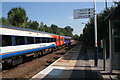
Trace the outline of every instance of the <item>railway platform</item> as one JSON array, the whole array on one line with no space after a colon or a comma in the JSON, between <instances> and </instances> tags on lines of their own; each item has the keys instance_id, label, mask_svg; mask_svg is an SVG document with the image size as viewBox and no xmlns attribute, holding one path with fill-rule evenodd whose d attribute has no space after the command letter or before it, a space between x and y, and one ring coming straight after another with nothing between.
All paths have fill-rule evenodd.
<instances>
[{"instance_id":1,"label":"railway platform","mask_svg":"<svg viewBox=\"0 0 120 80\"><path fill-rule=\"evenodd\" d=\"M81 43L83 44L79 44L73 48L60 58L49 66L31 78L31 80L41 80L39 79L46 80L59 80L57 79L64 80L120 80L117 77L117 75L110 75L108 70L104 71L103 68L103 59L98 59L98 65L96 68L94 65L94 51L91 50L87 48L88 47L84 44L86 43Z\"/></svg>"}]
</instances>

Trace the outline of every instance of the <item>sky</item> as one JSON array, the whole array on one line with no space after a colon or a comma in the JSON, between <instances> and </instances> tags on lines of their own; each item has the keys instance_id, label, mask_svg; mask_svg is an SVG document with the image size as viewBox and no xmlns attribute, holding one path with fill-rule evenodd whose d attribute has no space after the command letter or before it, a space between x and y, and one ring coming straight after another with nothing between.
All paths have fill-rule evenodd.
<instances>
[{"instance_id":1,"label":"sky","mask_svg":"<svg viewBox=\"0 0 120 80\"><path fill-rule=\"evenodd\" d=\"M24 8L26 11L27 17L29 17L29 20L35 20L39 22L40 24L41 22L42 21L45 25L46 23L49 27L52 24L54 24L58 26L59 27L63 28L67 26L71 26L74 29L73 34L77 34L79 35L81 34L83 29L85 25L86 24L80 24L82 23L86 23L90 20L88 19L73 19L73 11L74 9L78 9L93 8L94 6L93 7L93 2L2 2L2 16L7 18L7 14L9 10L10 11L11 8L20 7ZM96 12L99 13L103 10L105 9L105 3L103 2L97 2L96 5ZM114 4L112 2L108 2L108 7L109 7Z\"/></svg>"}]
</instances>

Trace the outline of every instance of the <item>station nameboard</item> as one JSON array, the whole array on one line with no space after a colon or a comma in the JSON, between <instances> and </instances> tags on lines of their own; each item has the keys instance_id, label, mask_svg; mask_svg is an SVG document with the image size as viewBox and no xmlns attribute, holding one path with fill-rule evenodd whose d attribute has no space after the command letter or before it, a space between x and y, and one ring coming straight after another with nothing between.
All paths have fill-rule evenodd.
<instances>
[{"instance_id":1,"label":"station nameboard","mask_svg":"<svg viewBox=\"0 0 120 80\"><path fill-rule=\"evenodd\" d=\"M90 18L94 17L95 13L95 12L94 8L89 8L87 9L75 9L74 12L74 19L89 18Z\"/></svg>"}]
</instances>

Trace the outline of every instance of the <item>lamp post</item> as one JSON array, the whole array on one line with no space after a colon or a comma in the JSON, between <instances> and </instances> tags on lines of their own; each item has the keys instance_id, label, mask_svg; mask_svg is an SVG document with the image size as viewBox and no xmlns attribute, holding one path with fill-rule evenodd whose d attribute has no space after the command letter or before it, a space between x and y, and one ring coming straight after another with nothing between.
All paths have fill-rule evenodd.
<instances>
[{"instance_id":1,"label":"lamp post","mask_svg":"<svg viewBox=\"0 0 120 80\"><path fill-rule=\"evenodd\" d=\"M97 37L97 20L96 7L96 0L94 0L94 7L95 11L94 24L95 30L94 28L95 32L95 60L94 63L96 67L98 64L98 50Z\"/></svg>"}]
</instances>

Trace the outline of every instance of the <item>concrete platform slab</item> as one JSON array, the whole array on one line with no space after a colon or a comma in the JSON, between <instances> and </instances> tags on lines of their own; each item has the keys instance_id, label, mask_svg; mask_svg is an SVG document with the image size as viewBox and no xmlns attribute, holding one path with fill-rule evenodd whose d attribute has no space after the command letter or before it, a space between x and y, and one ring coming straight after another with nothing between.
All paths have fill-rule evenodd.
<instances>
[{"instance_id":1,"label":"concrete platform slab","mask_svg":"<svg viewBox=\"0 0 120 80\"><path fill-rule=\"evenodd\" d=\"M110 75L108 71L103 71L103 59L98 59L98 65L96 68L94 65L94 51L89 50L83 42L82 44L80 44L76 46L68 52L63 56L49 66L34 76L33 76L31 80L37 79L50 80L48 79L53 80L59 79L66 80L117 80L119 76L117 75ZM108 59L107 62L109 61Z\"/></svg>"}]
</instances>

